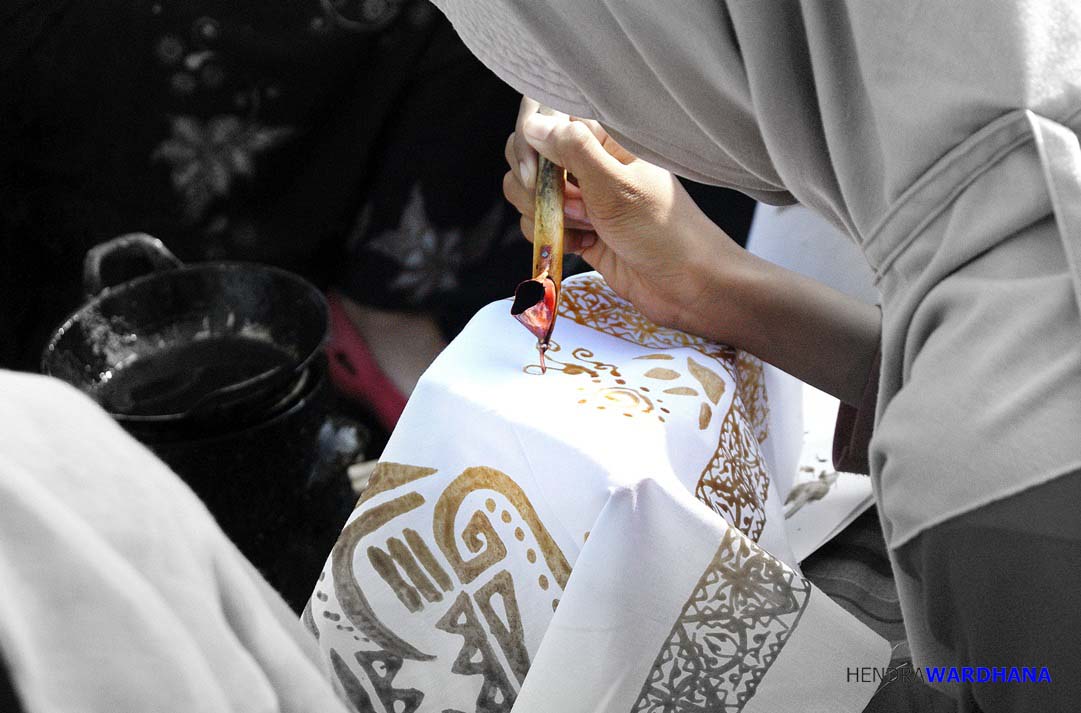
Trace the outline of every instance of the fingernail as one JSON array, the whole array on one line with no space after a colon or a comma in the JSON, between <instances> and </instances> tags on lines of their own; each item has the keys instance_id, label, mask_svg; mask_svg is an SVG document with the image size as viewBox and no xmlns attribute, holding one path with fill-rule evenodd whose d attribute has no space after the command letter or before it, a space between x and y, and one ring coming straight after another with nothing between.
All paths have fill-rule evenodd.
<instances>
[{"instance_id":1,"label":"fingernail","mask_svg":"<svg viewBox=\"0 0 1081 713\"><path fill-rule=\"evenodd\" d=\"M593 246L596 242L596 236L592 235L583 235L580 240L580 245L582 249L587 249Z\"/></svg>"},{"instance_id":2,"label":"fingernail","mask_svg":"<svg viewBox=\"0 0 1081 713\"><path fill-rule=\"evenodd\" d=\"M564 212L567 217L584 222L589 222L589 218L586 212L584 204L581 200L569 199L564 202Z\"/></svg>"},{"instance_id":3,"label":"fingernail","mask_svg":"<svg viewBox=\"0 0 1081 713\"><path fill-rule=\"evenodd\" d=\"M523 134L531 144L534 142L545 143L556 125L556 118L538 114L533 114L525 119L523 126Z\"/></svg>"},{"instance_id":4,"label":"fingernail","mask_svg":"<svg viewBox=\"0 0 1081 713\"><path fill-rule=\"evenodd\" d=\"M533 189L534 179L534 171L531 165L526 161L521 161L519 165L519 171L524 186L529 189Z\"/></svg>"}]
</instances>

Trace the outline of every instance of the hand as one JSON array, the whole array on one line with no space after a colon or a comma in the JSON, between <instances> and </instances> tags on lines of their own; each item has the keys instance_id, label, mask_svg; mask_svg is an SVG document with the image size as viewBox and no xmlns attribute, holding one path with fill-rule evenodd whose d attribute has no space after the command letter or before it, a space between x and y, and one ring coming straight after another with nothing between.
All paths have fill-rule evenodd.
<instances>
[{"instance_id":1,"label":"hand","mask_svg":"<svg viewBox=\"0 0 1081 713\"><path fill-rule=\"evenodd\" d=\"M609 285L656 323L740 348L847 402L859 404L878 345L880 315L877 308L745 252L701 211L673 175L628 153L597 122L540 115L537 102L523 98L515 131L507 141L506 157L511 169L504 179L504 193L522 214L522 233L532 239L537 150L571 174L565 197L565 249L579 254L604 276Z\"/></svg>"},{"instance_id":2,"label":"hand","mask_svg":"<svg viewBox=\"0 0 1081 713\"><path fill-rule=\"evenodd\" d=\"M506 158L511 169L504 178L504 191L508 200L522 213L521 226L526 238L532 240L537 151L568 170L570 177L565 194L565 250L579 254L603 275L612 289L637 307L653 322L723 341L732 340L722 327L735 321L726 318L725 300L702 299L724 283L724 266L734 267L744 259L744 251L702 212L671 173L635 157L611 138L598 122L537 114L538 103L523 97L515 132L507 139Z\"/></svg>"}]
</instances>

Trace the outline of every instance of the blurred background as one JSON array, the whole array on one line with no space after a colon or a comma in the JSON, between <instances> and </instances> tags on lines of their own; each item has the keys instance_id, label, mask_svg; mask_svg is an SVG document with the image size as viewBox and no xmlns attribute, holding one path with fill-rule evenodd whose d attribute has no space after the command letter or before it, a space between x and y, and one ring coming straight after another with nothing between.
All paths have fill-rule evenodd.
<instances>
[{"instance_id":1,"label":"blurred background","mask_svg":"<svg viewBox=\"0 0 1081 713\"><path fill-rule=\"evenodd\" d=\"M194 289L178 278L183 269L239 261L280 268L303 278L322 298L306 298L307 312L247 282L215 287L226 295L247 289L274 339L318 329L327 348L297 359L288 379L259 380L278 369L242 375L263 390L219 398L163 424L116 401L103 404L123 425L171 465L196 490L244 552L298 609L353 503L348 469L362 482L366 463L377 457L420 374L481 305L508 296L530 270L531 248L520 233L516 211L502 198L503 150L521 99L473 58L432 5L408 0L178 1L11 0L0 12L0 367L37 372L51 342L46 368L103 401L104 381L130 373L148 335L198 338L220 293L207 293L183 309L172 304ZM236 332L209 351L173 353L169 389L220 380L224 363L237 373ZM718 189L688 184L693 197L734 239L744 244L755 206L749 198ZM100 254L91 271L84 264L91 248L128 233L154 237ZM100 364L102 323L126 356ZM151 384L125 385L127 395L163 390L167 381L159 372ZM566 274L589 268L572 256ZM198 289L209 289L204 269Z\"/></svg>"}]
</instances>

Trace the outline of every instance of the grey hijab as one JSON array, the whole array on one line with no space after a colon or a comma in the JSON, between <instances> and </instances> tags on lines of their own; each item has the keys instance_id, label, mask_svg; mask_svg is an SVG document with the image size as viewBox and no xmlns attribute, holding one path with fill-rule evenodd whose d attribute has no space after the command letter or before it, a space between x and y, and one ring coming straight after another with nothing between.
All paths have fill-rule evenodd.
<instances>
[{"instance_id":1,"label":"grey hijab","mask_svg":"<svg viewBox=\"0 0 1081 713\"><path fill-rule=\"evenodd\" d=\"M529 96L570 114L597 119L635 153L688 178L740 190L771 205L798 201L818 211L858 240L870 232L892 202L952 146L1003 114L1022 106L1054 118L1076 105L1081 94L1081 4L1068 0L901 2L886 0L680 0L668 4L649 0L435 0L473 52L507 83Z\"/></svg>"}]
</instances>

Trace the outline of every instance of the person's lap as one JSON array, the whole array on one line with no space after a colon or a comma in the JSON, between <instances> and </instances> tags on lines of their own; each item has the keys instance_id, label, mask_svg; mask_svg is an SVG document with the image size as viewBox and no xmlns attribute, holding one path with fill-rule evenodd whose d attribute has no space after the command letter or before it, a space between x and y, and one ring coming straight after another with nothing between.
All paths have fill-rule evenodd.
<instances>
[{"instance_id":1,"label":"person's lap","mask_svg":"<svg viewBox=\"0 0 1081 713\"><path fill-rule=\"evenodd\" d=\"M931 527L895 552L895 560L908 576L919 582L918 609L927 621L930 632L944 646L956 652L956 666L989 667L1047 667L1052 683L961 683L960 711L1060 711L1081 702L1081 639L1078 635L1078 598L1081 591L1081 520L1076 511L1081 498L1081 473L1072 473Z\"/></svg>"}]
</instances>

